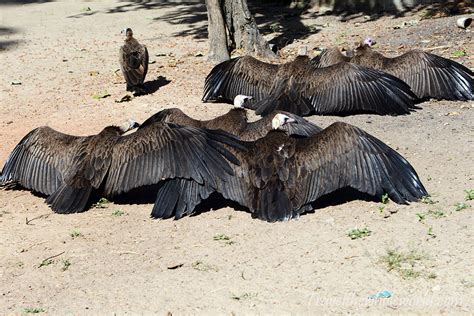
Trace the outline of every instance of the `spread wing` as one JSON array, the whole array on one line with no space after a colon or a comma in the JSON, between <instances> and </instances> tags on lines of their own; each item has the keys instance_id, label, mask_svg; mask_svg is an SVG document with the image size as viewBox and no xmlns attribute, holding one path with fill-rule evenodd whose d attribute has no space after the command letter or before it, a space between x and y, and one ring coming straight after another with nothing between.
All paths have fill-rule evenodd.
<instances>
[{"instance_id":1,"label":"spread wing","mask_svg":"<svg viewBox=\"0 0 474 316\"><path fill-rule=\"evenodd\" d=\"M214 100L221 98L231 101L239 94L251 96L255 99L259 100L266 96L270 91L274 79L278 70L278 65L266 63L249 56L244 56L225 61L215 66L205 80L204 93L202 100L205 102L210 100Z\"/></svg>"},{"instance_id":2,"label":"spread wing","mask_svg":"<svg viewBox=\"0 0 474 316\"><path fill-rule=\"evenodd\" d=\"M33 130L26 135L13 150L9 156L3 168L0 178L0 185L5 185L9 183L17 183L28 189L48 195L50 195L59 188L76 153L75 149L77 144L85 139L85 137L78 137L64 134L47 127L40 127Z\"/></svg>"},{"instance_id":3,"label":"spread wing","mask_svg":"<svg viewBox=\"0 0 474 316\"><path fill-rule=\"evenodd\" d=\"M181 178L192 179L200 183L207 181L215 185L215 179L234 173L230 165L240 163L222 144L226 143L235 146L240 146L237 140L228 134L218 131L214 131L157 122L126 136L121 137L114 146L111 165L104 189L107 196L111 196L125 192L137 187L159 183L160 181L172 178Z\"/></svg>"},{"instance_id":4,"label":"spread wing","mask_svg":"<svg viewBox=\"0 0 474 316\"><path fill-rule=\"evenodd\" d=\"M245 147L232 147L226 146L229 151L240 161L240 164L231 164L232 173L223 174L213 182L205 180L201 183L192 179L177 178L168 180L164 184L158 191L154 207L151 216L155 218L168 218L173 217L177 219L193 213L196 206L209 196L212 192L218 192L222 194L224 198L232 200L242 205L250 208L253 200L254 189L248 172L249 168L247 163L248 151L251 147L251 143L243 143Z\"/></svg>"},{"instance_id":5,"label":"spread wing","mask_svg":"<svg viewBox=\"0 0 474 316\"><path fill-rule=\"evenodd\" d=\"M331 125L322 132L310 138L298 140L295 156L297 160L298 169L297 173L300 180L298 194L295 207L302 207L314 201L323 195L345 187L351 187L365 193L376 196L380 196L387 192L391 199L398 203L405 203L417 200L428 194L413 167L402 156L379 140L358 128L344 123L339 122Z\"/></svg>"},{"instance_id":6,"label":"spread wing","mask_svg":"<svg viewBox=\"0 0 474 316\"><path fill-rule=\"evenodd\" d=\"M411 86L412 89L419 98L430 97L439 99L458 100L474 100L474 81L472 77L474 74L470 69L454 61L432 54L420 51L411 51L394 58L386 58L383 70L401 79Z\"/></svg>"},{"instance_id":7,"label":"spread wing","mask_svg":"<svg viewBox=\"0 0 474 316\"><path fill-rule=\"evenodd\" d=\"M316 113L321 114L347 113L357 111L367 111L385 115L407 114L414 107L413 102L415 96L408 85L399 79L389 74L377 70L366 68L348 63L343 62L335 65L323 68L315 68L310 71L304 82L298 82L296 85L298 90L309 99Z\"/></svg>"}]
</instances>

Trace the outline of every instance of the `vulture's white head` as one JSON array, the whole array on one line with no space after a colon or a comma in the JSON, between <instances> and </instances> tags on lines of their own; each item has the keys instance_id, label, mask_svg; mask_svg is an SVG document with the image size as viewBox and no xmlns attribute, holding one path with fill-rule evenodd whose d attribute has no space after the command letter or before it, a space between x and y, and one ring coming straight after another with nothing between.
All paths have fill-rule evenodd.
<instances>
[{"instance_id":1,"label":"vulture's white head","mask_svg":"<svg viewBox=\"0 0 474 316\"><path fill-rule=\"evenodd\" d=\"M250 96L242 95L237 95L234 99L234 106L238 108L244 107L243 106L247 101L252 99L254 97Z\"/></svg>"},{"instance_id":2,"label":"vulture's white head","mask_svg":"<svg viewBox=\"0 0 474 316\"><path fill-rule=\"evenodd\" d=\"M125 40L127 40L133 37L133 32L131 28L124 28L121 32L122 35L125 36Z\"/></svg>"},{"instance_id":3,"label":"vulture's white head","mask_svg":"<svg viewBox=\"0 0 474 316\"><path fill-rule=\"evenodd\" d=\"M119 125L120 130L124 133L128 132L129 131L139 127L140 125L140 124L136 122L136 121L132 119L128 119L128 120L123 123L124 124Z\"/></svg>"},{"instance_id":4,"label":"vulture's white head","mask_svg":"<svg viewBox=\"0 0 474 316\"><path fill-rule=\"evenodd\" d=\"M375 42L371 37L367 37L363 42L363 44L365 44L369 46L369 47L375 44Z\"/></svg>"},{"instance_id":5,"label":"vulture's white head","mask_svg":"<svg viewBox=\"0 0 474 316\"><path fill-rule=\"evenodd\" d=\"M276 114L272 120L272 128L276 130L280 128L284 125L288 123L296 122L296 120L284 114L279 113L277 114Z\"/></svg>"},{"instance_id":6,"label":"vulture's white head","mask_svg":"<svg viewBox=\"0 0 474 316\"><path fill-rule=\"evenodd\" d=\"M303 45L299 47L297 55L300 56L307 56L308 54L308 47L305 45Z\"/></svg>"}]
</instances>

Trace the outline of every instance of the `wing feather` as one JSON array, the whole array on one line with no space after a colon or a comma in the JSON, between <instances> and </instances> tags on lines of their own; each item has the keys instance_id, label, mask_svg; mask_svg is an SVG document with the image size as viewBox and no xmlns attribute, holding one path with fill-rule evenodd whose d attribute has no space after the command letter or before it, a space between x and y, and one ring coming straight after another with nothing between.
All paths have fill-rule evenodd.
<instances>
[{"instance_id":1,"label":"wing feather","mask_svg":"<svg viewBox=\"0 0 474 316\"><path fill-rule=\"evenodd\" d=\"M157 122L126 136L121 137L114 146L111 165L104 189L106 196L112 196L140 186L155 184L163 180L173 178L181 178L192 179L200 183L216 177L224 177L233 171L226 157L231 158L232 163L238 163L234 156L222 146L221 142L226 142L238 146L238 141L230 135L192 127L184 127L177 125Z\"/></svg>"},{"instance_id":2,"label":"wing feather","mask_svg":"<svg viewBox=\"0 0 474 316\"><path fill-rule=\"evenodd\" d=\"M311 203L323 195L347 186L372 195L380 195L386 192L396 203L405 203L416 200L426 195L426 191L412 166L399 154L376 138L357 128L345 123L338 122L333 124L322 132L317 134L311 138L298 140L297 151L295 155L303 184L297 198L298 207Z\"/></svg>"},{"instance_id":3,"label":"wing feather","mask_svg":"<svg viewBox=\"0 0 474 316\"><path fill-rule=\"evenodd\" d=\"M257 100L261 99L269 93L274 79L278 71L278 65L271 64L260 61L250 56L244 56L225 61L215 66L206 78L205 82L203 100L204 102L221 98L231 101L233 101L236 96L240 94L253 96Z\"/></svg>"},{"instance_id":4,"label":"wing feather","mask_svg":"<svg viewBox=\"0 0 474 316\"><path fill-rule=\"evenodd\" d=\"M392 115L409 113L410 109L414 107L413 100L416 96L411 91L408 85L399 79L391 75L375 70L343 62L324 68L312 69L307 75L305 82L298 82L298 89L309 98L317 114L326 114L357 111L369 111L384 115L390 114Z\"/></svg>"},{"instance_id":5,"label":"wing feather","mask_svg":"<svg viewBox=\"0 0 474 316\"><path fill-rule=\"evenodd\" d=\"M66 174L75 153L75 145L86 137L78 137L64 134L47 127L39 127L28 133L13 150L7 159L2 171L0 178L0 185L4 185L11 182L17 183L28 189L48 195L51 194L58 189Z\"/></svg>"}]
</instances>

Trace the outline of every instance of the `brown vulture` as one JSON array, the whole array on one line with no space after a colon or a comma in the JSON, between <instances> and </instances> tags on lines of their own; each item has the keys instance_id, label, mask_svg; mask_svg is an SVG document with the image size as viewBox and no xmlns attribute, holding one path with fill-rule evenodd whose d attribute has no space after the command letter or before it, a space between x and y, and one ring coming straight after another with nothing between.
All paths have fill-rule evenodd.
<instances>
[{"instance_id":1,"label":"brown vulture","mask_svg":"<svg viewBox=\"0 0 474 316\"><path fill-rule=\"evenodd\" d=\"M125 35L124 44L120 47L119 59L121 70L126 81L126 90L139 95L142 94L146 94L144 82L148 69L149 58L146 46L140 44L133 36L133 32L129 27L120 32Z\"/></svg>"},{"instance_id":2,"label":"brown vulture","mask_svg":"<svg viewBox=\"0 0 474 316\"><path fill-rule=\"evenodd\" d=\"M406 83L391 75L378 70L370 69L349 63L341 63L325 68L319 68L312 65L307 55L298 55L294 61L283 64L272 64L261 61L249 56L240 57L225 61L215 66L205 80L204 94L202 100L205 102L218 99L231 100L240 94L253 96L253 100L244 106L256 110L256 114L266 115L276 110L281 110L293 113L301 116L313 113L320 114L348 114L362 112L372 112L383 115L396 115L409 113L414 106L413 101L416 97Z\"/></svg>"},{"instance_id":3,"label":"brown vulture","mask_svg":"<svg viewBox=\"0 0 474 316\"><path fill-rule=\"evenodd\" d=\"M378 139L358 128L342 122L337 122L311 137L305 138L288 137L283 131L272 131L259 140L243 143L246 149L228 148L240 161L241 165L231 165L234 173L228 173L217 180L215 184L205 182L201 183L192 180L177 177L166 181L158 191L155 205L152 212L152 218L173 218L178 219L185 215L193 213L196 206L214 192L218 192L225 198L236 202L249 209L253 216L270 222L288 220L312 209L311 204L322 196L342 188L351 187L361 192L380 197L386 193L394 202L403 204L418 200L428 194L413 167L401 155Z\"/></svg>"},{"instance_id":4,"label":"brown vulture","mask_svg":"<svg viewBox=\"0 0 474 316\"><path fill-rule=\"evenodd\" d=\"M198 183L211 183L216 186L215 177L224 179L234 173L230 165L239 162L222 144L226 143L228 147L241 146L234 137L221 131L213 131L190 127L183 127L173 124L156 122L132 133L123 135L133 127L130 123L125 127L108 126L96 135L80 137L61 133L49 127L39 127L28 133L13 150L6 161L0 176L0 186L9 186L16 184L48 196L46 201L56 213L71 213L84 211L88 206L93 191L109 198L142 186L156 184L163 180L175 177L194 180Z\"/></svg>"}]
</instances>

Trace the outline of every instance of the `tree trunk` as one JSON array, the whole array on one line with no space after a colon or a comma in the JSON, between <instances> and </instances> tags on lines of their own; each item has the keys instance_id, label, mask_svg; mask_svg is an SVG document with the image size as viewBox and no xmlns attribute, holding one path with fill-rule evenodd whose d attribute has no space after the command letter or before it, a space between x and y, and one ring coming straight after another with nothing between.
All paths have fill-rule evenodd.
<instances>
[{"instance_id":1,"label":"tree trunk","mask_svg":"<svg viewBox=\"0 0 474 316\"><path fill-rule=\"evenodd\" d=\"M235 49L240 50L245 54L253 55L266 58L275 58L274 54L271 50L267 42L259 32L256 22L249 10L247 4L247 0L222 0L221 4L218 0L206 0L206 5L208 10L209 24L208 28L210 45L209 59L211 62L218 63L223 61L229 59L229 52ZM226 48L224 53L223 47Z\"/></svg>"},{"instance_id":2,"label":"tree trunk","mask_svg":"<svg viewBox=\"0 0 474 316\"><path fill-rule=\"evenodd\" d=\"M210 48L209 53L208 59L216 64L229 59L230 58L228 49L227 36L223 17L221 11L220 0L207 0L205 1L208 13L208 35Z\"/></svg>"}]
</instances>

